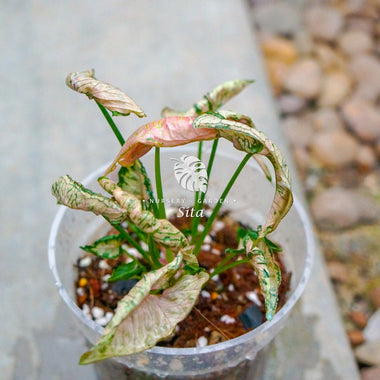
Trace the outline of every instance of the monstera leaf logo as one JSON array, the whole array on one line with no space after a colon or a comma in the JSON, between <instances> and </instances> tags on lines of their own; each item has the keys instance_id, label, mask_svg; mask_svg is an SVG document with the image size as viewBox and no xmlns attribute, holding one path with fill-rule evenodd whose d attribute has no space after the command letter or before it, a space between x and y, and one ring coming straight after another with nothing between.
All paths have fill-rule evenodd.
<instances>
[{"instance_id":1,"label":"monstera leaf logo","mask_svg":"<svg viewBox=\"0 0 380 380\"><path fill-rule=\"evenodd\" d=\"M181 156L180 161L176 159L171 159L176 162L174 165L174 171L175 177L178 183L185 189L193 192L198 191L205 193L207 189L208 178L206 169L204 163L196 157L188 155Z\"/></svg>"}]
</instances>

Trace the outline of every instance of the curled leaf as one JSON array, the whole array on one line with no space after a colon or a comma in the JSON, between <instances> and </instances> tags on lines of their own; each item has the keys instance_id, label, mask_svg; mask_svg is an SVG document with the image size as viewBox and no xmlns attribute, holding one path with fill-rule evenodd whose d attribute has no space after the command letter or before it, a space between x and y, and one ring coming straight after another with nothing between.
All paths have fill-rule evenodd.
<instances>
[{"instance_id":1,"label":"curled leaf","mask_svg":"<svg viewBox=\"0 0 380 380\"><path fill-rule=\"evenodd\" d=\"M138 117L142 117L146 116L143 110L128 96L119 89L105 82L99 80L94 77L94 69L81 72L73 72L68 75L66 79L66 84L73 90L86 95L91 99L94 99L115 115L122 115L126 116L132 113L136 114Z\"/></svg>"},{"instance_id":2,"label":"curled leaf","mask_svg":"<svg viewBox=\"0 0 380 380\"><path fill-rule=\"evenodd\" d=\"M151 289L157 289L157 283L168 283L162 278L173 279L183 258L180 253L172 262L157 270L146 274L118 304L114 317L106 327L103 336L95 346L81 357L80 364L87 364L112 357L126 355L143 351L152 347L159 341L171 335L177 324L185 318L191 310L195 303L203 285L207 281L209 276L203 271L194 275L185 274L176 279L171 287L167 288L160 294L150 294Z\"/></svg>"},{"instance_id":3,"label":"curled leaf","mask_svg":"<svg viewBox=\"0 0 380 380\"><path fill-rule=\"evenodd\" d=\"M154 146L159 147L172 147L186 144L197 141L211 140L217 137L217 131L204 128L195 129L193 126L194 117L179 117L175 116L158 120L147 124L137 129L127 140L113 162L107 170L105 176L116 168L117 163L127 167L133 164L135 160L144 155Z\"/></svg>"},{"instance_id":4,"label":"curled leaf","mask_svg":"<svg viewBox=\"0 0 380 380\"><path fill-rule=\"evenodd\" d=\"M91 245L87 245L80 248L87 252L91 253L99 257L106 259L113 259L118 257L122 252L121 248L123 241L122 237L119 235L108 235L104 236L96 241Z\"/></svg>"},{"instance_id":5,"label":"curled leaf","mask_svg":"<svg viewBox=\"0 0 380 380\"><path fill-rule=\"evenodd\" d=\"M101 215L113 222L121 222L127 218L126 210L121 207L114 201L99 194L93 192L74 180L70 176L66 175L57 179L52 186L52 193L56 198L59 204L62 204L70 208L93 212L97 215Z\"/></svg>"},{"instance_id":6,"label":"curled leaf","mask_svg":"<svg viewBox=\"0 0 380 380\"><path fill-rule=\"evenodd\" d=\"M141 202L133 195L124 191L112 181L105 177L101 177L98 181L105 190L110 193L122 208L126 210L126 215L131 222L142 231L151 235L156 242L164 247L176 252L183 250L184 257L186 261L197 265L198 263L196 258L190 249L188 249L188 242L184 234L175 227L167 219L157 219L152 212L142 209Z\"/></svg>"},{"instance_id":7,"label":"curled leaf","mask_svg":"<svg viewBox=\"0 0 380 380\"><path fill-rule=\"evenodd\" d=\"M241 122L223 118L221 114L203 114L194 120L194 128L210 128L218 131L218 135L231 141L236 149L249 153L254 153L266 156L274 167L276 182L276 189L274 199L265 224L262 231L263 236L274 230L282 219L287 213L292 205L293 199L290 187L290 178L288 168L280 151L274 143L261 132Z\"/></svg>"},{"instance_id":8,"label":"curled leaf","mask_svg":"<svg viewBox=\"0 0 380 380\"><path fill-rule=\"evenodd\" d=\"M127 167L123 167L119 169L118 176L118 185L124 190L130 193L135 196L140 200L147 200L153 196L151 188L151 184L142 164L138 159L131 166Z\"/></svg>"},{"instance_id":9,"label":"curled leaf","mask_svg":"<svg viewBox=\"0 0 380 380\"><path fill-rule=\"evenodd\" d=\"M167 107L163 109L161 113L163 117L179 115L184 116L196 116L209 111L216 111L228 101L232 98L238 94L247 86L253 82L253 80L231 80L223 83L214 88L212 91L206 94L196 103L190 109L185 112L177 111L171 109Z\"/></svg>"},{"instance_id":10,"label":"curled leaf","mask_svg":"<svg viewBox=\"0 0 380 380\"><path fill-rule=\"evenodd\" d=\"M241 244L244 248L248 257L250 258L250 262L259 280L261 290L265 300L266 317L269 321L272 320L277 308L278 298L278 291L281 281L281 271L274 259L271 251L266 239L262 237L255 239L248 234L242 241Z\"/></svg>"}]
</instances>

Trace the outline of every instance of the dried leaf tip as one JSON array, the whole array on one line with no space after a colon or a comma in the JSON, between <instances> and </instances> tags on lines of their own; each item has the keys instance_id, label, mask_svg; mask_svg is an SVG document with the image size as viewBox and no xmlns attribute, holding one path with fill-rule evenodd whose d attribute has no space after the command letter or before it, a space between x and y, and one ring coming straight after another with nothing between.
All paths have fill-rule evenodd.
<instances>
[{"instance_id":1,"label":"dried leaf tip","mask_svg":"<svg viewBox=\"0 0 380 380\"><path fill-rule=\"evenodd\" d=\"M114 115L121 115L126 116L132 113L136 114L138 117L142 117L146 116L143 110L128 96L119 89L105 82L99 80L94 77L94 69L81 72L72 72L67 76L66 81L67 86L73 90L86 95L91 99L93 99L110 111Z\"/></svg>"}]
</instances>

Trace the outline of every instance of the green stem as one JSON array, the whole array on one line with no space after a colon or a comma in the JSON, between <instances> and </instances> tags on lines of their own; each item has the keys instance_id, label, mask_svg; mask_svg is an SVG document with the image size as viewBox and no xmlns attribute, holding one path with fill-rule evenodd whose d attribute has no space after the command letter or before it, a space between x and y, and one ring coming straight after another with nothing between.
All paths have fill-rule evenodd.
<instances>
[{"instance_id":1,"label":"green stem","mask_svg":"<svg viewBox=\"0 0 380 380\"><path fill-rule=\"evenodd\" d=\"M211 278L229 269L233 268L242 264L250 262L250 259L242 259L229 264L223 267L220 267L216 269L210 274L210 278Z\"/></svg>"},{"instance_id":2,"label":"green stem","mask_svg":"<svg viewBox=\"0 0 380 380\"><path fill-rule=\"evenodd\" d=\"M119 130L113 120L109 113L104 106L103 107L100 103L96 102L96 103L105 117L113 131L118 140L121 145L124 145L125 141Z\"/></svg>"},{"instance_id":3,"label":"green stem","mask_svg":"<svg viewBox=\"0 0 380 380\"><path fill-rule=\"evenodd\" d=\"M160 157L160 148L156 147L155 150L155 169L156 189L157 193L158 209L158 215L159 219L166 219L166 215L164 201L163 193L161 176Z\"/></svg>"},{"instance_id":4,"label":"green stem","mask_svg":"<svg viewBox=\"0 0 380 380\"><path fill-rule=\"evenodd\" d=\"M129 235L119 223L112 223L111 221L111 224L120 234L127 242L129 244L135 248L143 257L148 263L152 263L149 256L133 238Z\"/></svg>"},{"instance_id":5,"label":"green stem","mask_svg":"<svg viewBox=\"0 0 380 380\"><path fill-rule=\"evenodd\" d=\"M151 235L148 235L148 240L149 252L150 254L155 268L159 268L163 266L162 265L160 261L159 262L160 256L160 251L158 248Z\"/></svg>"},{"instance_id":6,"label":"green stem","mask_svg":"<svg viewBox=\"0 0 380 380\"><path fill-rule=\"evenodd\" d=\"M200 250L202 244L205 238L209 232L214 221L225 199L237 178L247 162L252 157L253 153L248 153L243 159L234 173L223 192L213 210L211 215L208 220L203 231L196 244L194 250L194 254L197 256Z\"/></svg>"},{"instance_id":7,"label":"green stem","mask_svg":"<svg viewBox=\"0 0 380 380\"><path fill-rule=\"evenodd\" d=\"M211 172L219 140L220 139L215 139L213 143L212 149L210 155L207 168L207 176L209 182ZM196 216L193 218L192 225L192 231L191 235L192 237L192 241L193 243L198 233L198 227L200 219L200 216ZM204 201L206 195L207 194L202 192L201 195L200 200L196 196L196 201L194 207L194 214L197 215L197 211L201 209L203 207Z\"/></svg>"}]
</instances>

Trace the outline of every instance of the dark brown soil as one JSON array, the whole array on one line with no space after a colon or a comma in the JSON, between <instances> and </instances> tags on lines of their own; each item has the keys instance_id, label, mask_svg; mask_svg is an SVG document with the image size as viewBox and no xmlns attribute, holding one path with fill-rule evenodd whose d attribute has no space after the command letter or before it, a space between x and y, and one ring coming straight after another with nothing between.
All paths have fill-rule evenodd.
<instances>
[{"instance_id":1,"label":"dark brown soil","mask_svg":"<svg viewBox=\"0 0 380 380\"><path fill-rule=\"evenodd\" d=\"M179 324L174 335L158 345L174 347L193 347L201 345L210 345L237 337L256 327L265 321L264 299L259 288L258 279L252 268L247 264L243 264L213 277L206 285L202 291L194 308L184 321ZM75 284L77 291L77 303L88 316L104 326L112 316L118 302L134 284L133 280L121 281L114 283L109 283L107 279L115 267L127 259L127 255L121 255L118 259L110 260L104 260L92 255L85 254L78 262L78 278ZM241 225L226 213L221 215L203 246L198 258L200 265L206 269L208 273L212 273L213 269L225 256L225 248L237 248L236 230ZM290 283L291 274L286 271L280 257L276 254L276 259L281 268L282 280L279 292L279 309L285 302ZM170 221L183 231L189 230L191 218L173 216ZM83 258L87 258L88 265L84 266ZM203 218L202 225L208 220ZM245 316L244 323L240 320ZM249 321L247 326L247 316Z\"/></svg>"}]
</instances>

